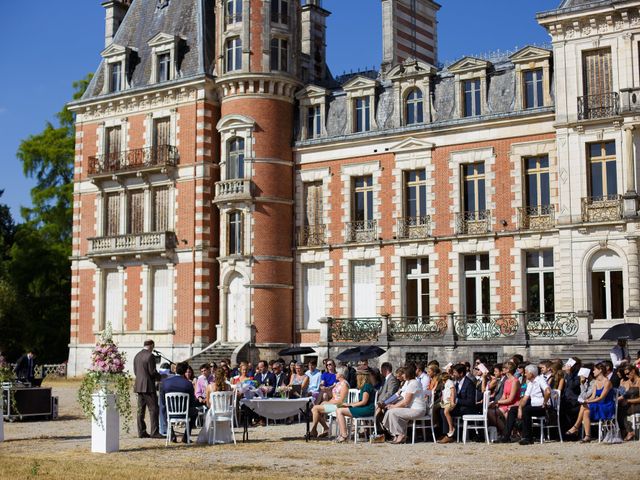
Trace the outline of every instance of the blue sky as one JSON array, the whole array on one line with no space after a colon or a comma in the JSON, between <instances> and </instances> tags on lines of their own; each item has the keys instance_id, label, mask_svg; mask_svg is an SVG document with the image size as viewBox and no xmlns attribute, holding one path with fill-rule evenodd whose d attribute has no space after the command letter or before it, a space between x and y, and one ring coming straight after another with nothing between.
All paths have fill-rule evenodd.
<instances>
[{"instance_id":1,"label":"blue sky","mask_svg":"<svg viewBox=\"0 0 640 480\"><path fill-rule=\"evenodd\" d=\"M55 114L72 94L71 83L96 69L104 43L104 15L100 0L73 0L55 1L42 0L35 2L3 2L3 12L0 16L0 44L5 45L0 80L0 160L4 168L0 180L0 189L6 190L0 201L9 205L18 219L20 206L29 204L29 191L34 182L25 178L15 154L21 139L42 130L46 121L54 121ZM464 56L499 50L508 50L531 43L547 43L548 35L535 23L535 12L557 8L561 0L440 0L442 8L439 14L439 56L441 61L453 60ZM324 7L332 12L328 25L328 61L333 74L379 65L381 57L381 15L380 0L324 0Z\"/></svg>"}]
</instances>

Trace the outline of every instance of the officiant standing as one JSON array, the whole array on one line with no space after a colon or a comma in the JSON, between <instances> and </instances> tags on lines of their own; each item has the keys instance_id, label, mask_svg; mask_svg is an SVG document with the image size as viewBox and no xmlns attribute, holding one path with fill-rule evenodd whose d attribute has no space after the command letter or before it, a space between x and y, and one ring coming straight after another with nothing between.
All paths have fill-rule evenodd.
<instances>
[{"instance_id":1,"label":"officiant standing","mask_svg":"<svg viewBox=\"0 0 640 480\"><path fill-rule=\"evenodd\" d=\"M162 379L156 369L155 358L152 353L155 347L155 343L151 340L145 340L143 349L134 357L134 367L135 383L134 388L138 399L137 420L138 438L154 438L161 439L165 437L159 434L159 412L158 399L156 391L156 381ZM145 412L148 408L150 419L150 434L147 430L145 420Z\"/></svg>"}]
</instances>

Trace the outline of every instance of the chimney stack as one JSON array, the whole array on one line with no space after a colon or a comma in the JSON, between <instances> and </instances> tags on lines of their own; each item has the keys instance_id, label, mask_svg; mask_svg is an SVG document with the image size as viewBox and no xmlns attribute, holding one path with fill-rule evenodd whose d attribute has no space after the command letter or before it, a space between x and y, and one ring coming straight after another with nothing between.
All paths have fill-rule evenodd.
<instances>
[{"instance_id":1,"label":"chimney stack","mask_svg":"<svg viewBox=\"0 0 640 480\"><path fill-rule=\"evenodd\" d=\"M105 9L105 48L111 45L119 27L127 12L133 0L107 0L102 2L102 5Z\"/></svg>"},{"instance_id":2,"label":"chimney stack","mask_svg":"<svg viewBox=\"0 0 640 480\"><path fill-rule=\"evenodd\" d=\"M309 63L303 66L303 76L302 80L306 83L320 82L326 79L327 75L326 56L326 19L331 13L323 8L320 0L307 0L305 4L301 6L301 53L309 58Z\"/></svg>"},{"instance_id":3,"label":"chimney stack","mask_svg":"<svg viewBox=\"0 0 640 480\"><path fill-rule=\"evenodd\" d=\"M435 66L438 60L437 51L437 22L436 15L441 6L431 0L382 0L383 44L383 56L382 69L384 73L409 58L415 59Z\"/></svg>"}]
</instances>

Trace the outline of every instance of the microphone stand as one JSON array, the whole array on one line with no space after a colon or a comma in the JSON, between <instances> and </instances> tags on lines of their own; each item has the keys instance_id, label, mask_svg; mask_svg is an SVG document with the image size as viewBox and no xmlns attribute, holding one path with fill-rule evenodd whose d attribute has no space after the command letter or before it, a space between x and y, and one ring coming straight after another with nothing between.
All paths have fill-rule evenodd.
<instances>
[{"instance_id":1,"label":"microphone stand","mask_svg":"<svg viewBox=\"0 0 640 480\"><path fill-rule=\"evenodd\" d=\"M154 349L153 352L153 353L155 356L159 356L160 358L165 360L169 362L171 366L172 365L176 365L174 361L166 357L160 352L159 351Z\"/></svg>"}]
</instances>

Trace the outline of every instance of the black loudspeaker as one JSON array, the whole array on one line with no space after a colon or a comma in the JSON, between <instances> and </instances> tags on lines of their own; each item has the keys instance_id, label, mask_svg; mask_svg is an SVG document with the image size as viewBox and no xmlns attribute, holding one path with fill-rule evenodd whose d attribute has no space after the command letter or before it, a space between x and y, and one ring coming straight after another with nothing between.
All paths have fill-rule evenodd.
<instances>
[{"instance_id":1,"label":"black loudspeaker","mask_svg":"<svg viewBox=\"0 0 640 480\"><path fill-rule=\"evenodd\" d=\"M18 412L11 412L21 416L50 416L52 413L52 399L51 401L52 393L51 388L25 388L23 389L16 389L12 391L14 395L17 411Z\"/></svg>"}]
</instances>

